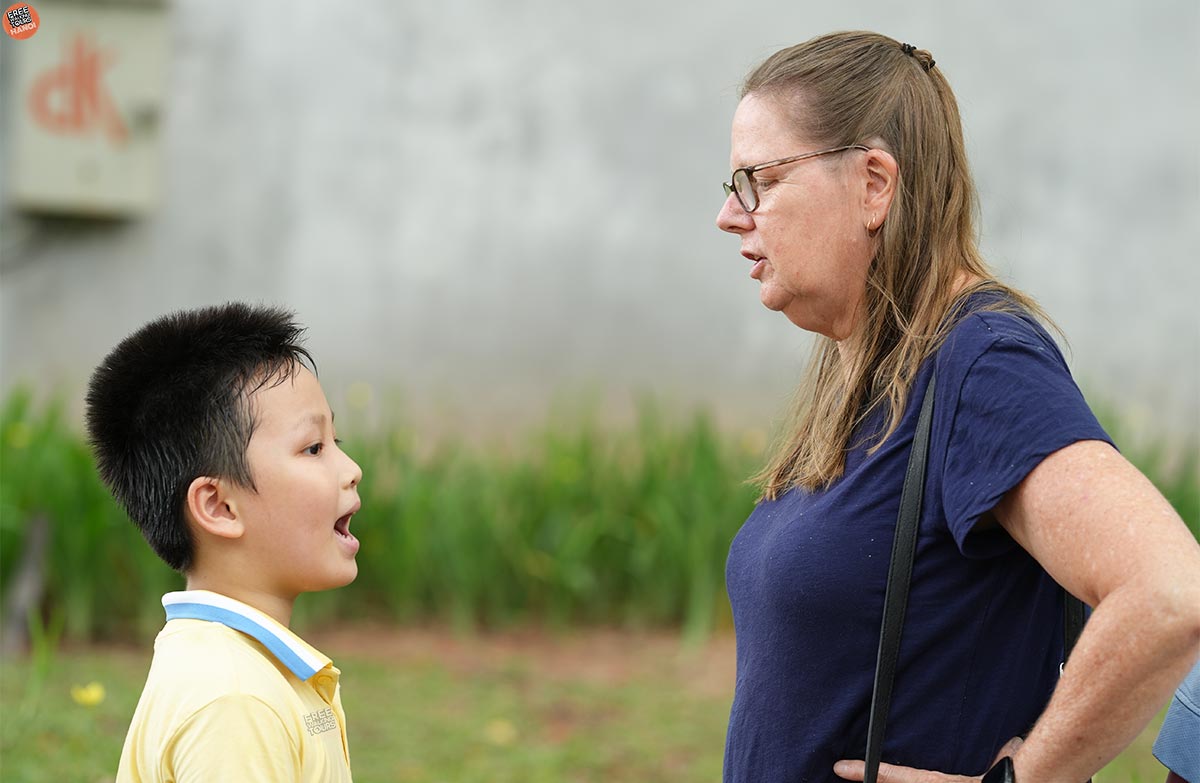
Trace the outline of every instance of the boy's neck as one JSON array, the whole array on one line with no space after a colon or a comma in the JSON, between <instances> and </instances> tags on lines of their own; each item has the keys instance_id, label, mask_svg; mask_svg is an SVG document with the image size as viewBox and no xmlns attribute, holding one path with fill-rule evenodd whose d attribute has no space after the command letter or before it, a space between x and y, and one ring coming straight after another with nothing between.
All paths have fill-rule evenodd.
<instances>
[{"instance_id":1,"label":"boy's neck","mask_svg":"<svg viewBox=\"0 0 1200 783\"><path fill-rule=\"evenodd\" d=\"M205 590L234 599L265 613L286 627L290 627L290 619L294 604L294 598L287 598L261 591L233 586L226 582L208 579L196 574L188 574L186 584L187 590Z\"/></svg>"}]
</instances>

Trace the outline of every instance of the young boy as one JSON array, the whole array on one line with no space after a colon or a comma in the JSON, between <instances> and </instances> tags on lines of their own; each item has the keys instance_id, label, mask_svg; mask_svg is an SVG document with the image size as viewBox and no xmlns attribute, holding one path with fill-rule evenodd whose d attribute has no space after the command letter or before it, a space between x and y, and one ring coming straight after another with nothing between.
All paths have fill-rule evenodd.
<instances>
[{"instance_id":1,"label":"young boy","mask_svg":"<svg viewBox=\"0 0 1200 783\"><path fill-rule=\"evenodd\" d=\"M156 639L153 661L122 752L116 781L351 781L350 764L336 668L330 660L287 629L297 595L346 585L356 577L359 542L349 532L350 517L359 509L360 468L338 447L330 407L312 370L312 358L299 342L301 331L289 313L271 308L229 304L171 314L148 324L118 345L92 375L87 400L87 425L103 480L162 559L186 576L188 590L164 595L167 623Z\"/></svg>"}]
</instances>

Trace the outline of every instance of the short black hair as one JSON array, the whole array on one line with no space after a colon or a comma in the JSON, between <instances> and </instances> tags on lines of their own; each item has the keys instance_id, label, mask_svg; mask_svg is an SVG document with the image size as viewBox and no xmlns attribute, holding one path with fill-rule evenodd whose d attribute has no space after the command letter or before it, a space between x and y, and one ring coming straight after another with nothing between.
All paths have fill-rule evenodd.
<instances>
[{"instance_id":1,"label":"short black hair","mask_svg":"<svg viewBox=\"0 0 1200 783\"><path fill-rule=\"evenodd\" d=\"M279 308L232 303L172 313L150 322L121 342L99 365L90 379L86 402L86 424L100 476L154 550L172 568L184 572L192 565L194 549L185 511L187 488L196 477L207 476L228 479L242 486L255 487L245 453L256 425L251 395L266 384L283 382L304 366L316 369L311 356L299 342L304 330L296 324L292 313Z\"/></svg>"}]
</instances>

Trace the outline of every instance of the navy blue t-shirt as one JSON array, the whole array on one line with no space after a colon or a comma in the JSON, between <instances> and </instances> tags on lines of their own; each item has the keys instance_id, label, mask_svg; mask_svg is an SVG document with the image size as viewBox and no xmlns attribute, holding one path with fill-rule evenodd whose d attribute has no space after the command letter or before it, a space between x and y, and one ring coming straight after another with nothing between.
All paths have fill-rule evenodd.
<instances>
[{"instance_id":1,"label":"navy blue t-shirt","mask_svg":"<svg viewBox=\"0 0 1200 783\"><path fill-rule=\"evenodd\" d=\"M1013 314L977 312L960 320L935 356L938 377L922 518L892 703L882 754L884 762L967 775L983 774L1004 741L1028 731L1050 698L1062 659L1062 591L1036 562L999 527L974 525L1049 454L1079 440L1111 441L1088 408L1052 338L1035 322ZM863 759L888 567L905 467L932 363L927 361L918 374L901 425L873 455L861 444L848 454L844 476L822 492L793 490L757 506L731 544L725 573L737 638L737 679L726 742L725 783L814 783L840 780L831 769L837 759ZM863 424L865 434L882 431L883 411Z\"/></svg>"}]
</instances>

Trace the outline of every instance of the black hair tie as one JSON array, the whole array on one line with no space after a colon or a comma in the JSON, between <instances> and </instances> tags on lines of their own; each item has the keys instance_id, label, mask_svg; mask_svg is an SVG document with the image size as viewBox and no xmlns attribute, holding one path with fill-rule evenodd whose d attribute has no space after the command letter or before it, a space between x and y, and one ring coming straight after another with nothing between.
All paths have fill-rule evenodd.
<instances>
[{"instance_id":1,"label":"black hair tie","mask_svg":"<svg viewBox=\"0 0 1200 783\"><path fill-rule=\"evenodd\" d=\"M935 62L931 57L927 63L916 57L916 47L908 43L901 43L901 48L904 53L905 54L917 60L925 72L929 72L935 65Z\"/></svg>"}]
</instances>

